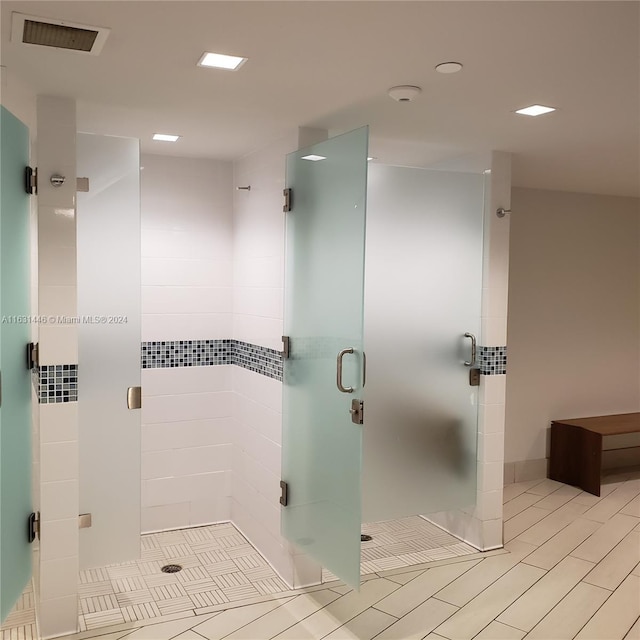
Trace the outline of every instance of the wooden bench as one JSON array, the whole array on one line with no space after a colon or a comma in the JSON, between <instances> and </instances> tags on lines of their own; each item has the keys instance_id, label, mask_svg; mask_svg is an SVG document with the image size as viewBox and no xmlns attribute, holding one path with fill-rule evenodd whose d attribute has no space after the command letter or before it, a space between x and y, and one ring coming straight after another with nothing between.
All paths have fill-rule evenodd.
<instances>
[{"instance_id":1,"label":"wooden bench","mask_svg":"<svg viewBox=\"0 0 640 640\"><path fill-rule=\"evenodd\" d=\"M554 480L579 487L592 494L600 496L601 465L602 459L602 437L606 436L636 433L640 433L640 413L625 414L553 421L551 425L550 460L549 477Z\"/></svg>"}]
</instances>

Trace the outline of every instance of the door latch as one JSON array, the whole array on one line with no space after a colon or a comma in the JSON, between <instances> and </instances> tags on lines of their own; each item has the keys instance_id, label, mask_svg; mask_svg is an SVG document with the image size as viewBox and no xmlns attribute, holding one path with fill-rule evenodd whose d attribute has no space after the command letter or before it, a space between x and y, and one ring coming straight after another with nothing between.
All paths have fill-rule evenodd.
<instances>
[{"instance_id":1,"label":"door latch","mask_svg":"<svg viewBox=\"0 0 640 640\"><path fill-rule=\"evenodd\" d=\"M364 402L361 400L353 399L351 403L351 407L350 412L353 423L362 425L364 417Z\"/></svg>"},{"instance_id":2,"label":"door latch","mask_svg":"<svg viewBox=\"0 0 640 640\"><path fill-rule=\"evenodd\" d=\"M469 370L469 386L480 386L480 369L474 367Z\"/></svg>"}]
</instances>

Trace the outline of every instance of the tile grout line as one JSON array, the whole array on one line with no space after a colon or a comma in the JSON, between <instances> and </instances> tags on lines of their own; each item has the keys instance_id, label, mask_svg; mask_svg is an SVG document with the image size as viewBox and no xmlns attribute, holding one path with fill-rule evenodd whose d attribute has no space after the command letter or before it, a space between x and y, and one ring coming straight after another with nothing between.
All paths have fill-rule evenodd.
<instances>
[{"instance_id":1,"label":"tile grout line","mask_svg":"<svg viewBox=\"0 0 640 640\"><path fill-rule=\"evenodd\" d=\"M441 622L439 626L460 610L461 608L446 602L436 597L436 594L433 594L426 599L422 601L417 605L413 608L406 612L401 618L397 618L398 621L402 619L417 609L430 599L435 599L448 605L456 607L456 611L452 612L446 619ZM465 575L466 573L476 566L479 566L485 559L483 558L476 562L473 562L473 566L470 567L462 573L454 578L444 586L436 593L438 593L451 584L451 583ZM376 605L387 596L384 596L370 607L391 616L396 617L382 610L377 608ZM403 587L411 583L413 579L404 585L399 585L399 588ZM383 632L381 630L375 637ZM427 569L423 572L425 573L429 570ZM391 593L395 593L397 590ZM421 576L416 576L417 578Z\"/></svg>"},{"instance_id":2,"label":"tile grout line","mask_svg":"<svg viewBox=\"0 0 640 640\"><path fill-rule=\"evenodd\" d=\"M505 611L527 593L541 580L550 572L544 569L540 569L545 572L537 579L512 602L508 604L505 608L500 610L486 626L492 622L497 620ZM520 560L516 565L492 583L471 600L462 607L460 607L459 611L463 611L463 609L471 604L479 597L484 594L486 590L517 568L521 562Z\"/></svg>"},{"instance_id":3,"label":"tile grout line","mask_svg":"<svg viewBox=\"0 0 640 640\"><path fill-rule=\"evenodd\" d=\"M605 560L615 549L621 545L634 530L634 528L622 538L599 562L595 563L593 568L588 572L590 573L597 568L599 564ZM607 587L603 587L600 585L594 584L589 582L583 578L581 581L591 585L614 592L628 577L634 570L636 565L633 565L629 571L624 577L621 581L614 589L610 589ZM571 550L575 552L575 549ZM584 577L586 578L589 574ZM595 530L598 531L599 529Z\"/></svg>"},{"instance_id":4,"label":"tile grout line","mask_svg":"<svg viewBox=\"0 0 640 640\"><path fill-rule=\"evenodd\" d=\"M566 598L580 583L591 584L584 581L585 580L580 580L566 595L558 602L552 607L542 619L538 620L536 624L533 628L542 622L542 620L548 616L558 605L559 607L560 602ZM603 602L594 612L580 629L576 634L576 637L584 627L584 625L585 627L588 623L597 613L604 605L615 592L615 589L614 591L610 591L610 593L608 594L606 599ZM543 569L545 572L535 583L531 585L531 587L521 594L518 599L522 598L529 590L543 578L548 574L550 570ZM595 531L586 538L583 542L585 542L595 534L599 529L595 529L597 530ZM501 613L496 616L495 616L494 620L498 620L496 619L505 612L503 610ZM563 559L567 558L568 557L574 557L572 556L571 556L571 552L569 552ZM520 631L524 631L525 633L529 633L529 632L525 630L519 629ZM575 547L572 551L575 551L575 548L578 548L576 547L583 543L581 543ZM594 568L598 565L596 564L598 563L594 564ZM604 496L601 500L607 497L608 496ZM540 545L535 548L538 548L543 545ZM525 564L524 559L521 562ZM563 561L561 560L560 562L555 565L556 566L561 562ZM615 515L620 512L619 511L614 514ZM599 586L597 585L590 585L593 586ZM560 531L564 530L565 527ZM530 566L535 566L533 565L527 565ZM610 590L604 589L607 591L609 591ZM517 600L513 602L515 603ZM599 500L598 504L600 502ZM560 533L560 532L561 531L557 532ZM634 569L630 570L633 571L633 570ZM578 519L580 518L575 518ZM600 523L603 524L605 523ZM526 555L525 558L527 557ZM539 568L541 567L536 567ZM560 506L559 508L561 508ZM556 511L555 509L554 511ZM535 526L534 524L533 526ZM569 526L568 524L567 526ZM503 622L502 624L504 624ZM511 626L510 624L509 626ZM606 555L605 556L606 558ZM506 609L505 610L506 612Z\"/></svg>"},{"instance_id":5,"label":"tile grout line","mask_svg":"<svg viewBox=\"0 0 640 640\"><path fill-rule=\"evenodd\" d=\"M274 608L255 618L240 627L237 628L224 636L221 640L230 636L244 628L254 623L273 612L280 609L294 600L302 594L299 594ZM326 608L327 604L319 609L298 620L284 629L279 631L277 635L284 633L289 629L299 623L311 616ZM343 598L346 594L342 594L330 603L337 602Z\"/></svg>"}]
</instances>

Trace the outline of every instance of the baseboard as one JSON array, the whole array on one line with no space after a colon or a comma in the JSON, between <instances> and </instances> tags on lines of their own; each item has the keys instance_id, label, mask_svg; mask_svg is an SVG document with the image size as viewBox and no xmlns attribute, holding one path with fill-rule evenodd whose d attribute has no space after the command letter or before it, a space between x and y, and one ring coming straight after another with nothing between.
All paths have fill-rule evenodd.
<instances>
[{"instance_id":1,"label":"baseboard","mask_svg":"<svg viewBox=\"0 0 640 640\"><path fill-rule=\"evenodd\" d=\"M504 464L504 482L505 486L509 484L547 478L548 476L548 458L538 459L509 462ZM605 449L602 453L602 469L607 470L630 467L636 465L640 465L640 446L613 449Z\"/></svg>"},{"instance_id":2,"label":"baseboard","mask_svg":"<svg viewBox=\"0 0 640 640\"><path fill-rule=\"evenodd\" d=\"M538 459L518 461L505 463L504 468L504 483L505 485L514 483L540 479L545 479L548 475L548 459Z\"/></svg>"}]
</instances>

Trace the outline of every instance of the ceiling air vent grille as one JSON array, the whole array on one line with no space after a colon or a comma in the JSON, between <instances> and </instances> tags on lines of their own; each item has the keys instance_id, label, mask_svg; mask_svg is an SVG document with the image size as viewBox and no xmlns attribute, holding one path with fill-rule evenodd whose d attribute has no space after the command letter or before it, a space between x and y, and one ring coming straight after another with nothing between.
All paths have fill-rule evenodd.
<instances>
[{"instance_id":1,"label":"ceiling air vent grille","mask_svg":"<svg viewBox=\"0 0 640 640\"><path fill-rule=\"evenodd\" d=\"M109 29L54 19L22 14L16 12L12 13L12 22L11 41L29 46L46 47L62 50L71 51L84 55L98 55L101 51L110 32Z\"/></svg>"},{"instance_id":2,"label":"ceiling air vent grille","mask_svg":"<svg viewBox=\"0 0 640 640\"><path fill-rule=\"evenodd\" d=\"M98 31L29 20L25 20L22 41L27 44L31 44L87 52L91 51L98 35Z\"/></svg>"}]
</instances>

